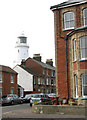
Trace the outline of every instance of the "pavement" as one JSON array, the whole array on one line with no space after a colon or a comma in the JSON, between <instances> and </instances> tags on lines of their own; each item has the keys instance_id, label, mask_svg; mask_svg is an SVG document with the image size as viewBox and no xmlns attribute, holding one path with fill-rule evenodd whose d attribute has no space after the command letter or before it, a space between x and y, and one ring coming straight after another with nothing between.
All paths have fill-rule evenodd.
<instances>
[{"instance_id":1,"label":"pavement","mask_svg":"<svg viewBox=\"0 0 87 120\"><path fill-rule=\"evenodd\" d=\"M63 113L50 114L46 114L40 113L41 114L32 113L32 109L24 109L26 110L21 110L11 111L3 113L2 114L2 118L4 118L4 120L11 119L12 120L12 118L17 118L18 120L21 119L23 120L23 118L26 119L24 118L28 119L26 118L34 120L32 119L46 119L53 120L57 118L57 120L60 119L58 120L63 119L61 120L65 119L68 120L66 119L70 120L68 119L73 120L71 119L75 120L79 119L77 120L86 120L85 117L86 116L78 115L66 115Z\"/></svg>"}]
</instances>

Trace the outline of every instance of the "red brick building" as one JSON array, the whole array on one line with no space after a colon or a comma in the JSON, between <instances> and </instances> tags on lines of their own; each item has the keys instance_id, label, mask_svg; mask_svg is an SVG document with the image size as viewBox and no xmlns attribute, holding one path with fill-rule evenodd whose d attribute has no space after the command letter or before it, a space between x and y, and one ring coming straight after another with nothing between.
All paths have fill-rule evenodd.
<instances>
[{"instance_id":1,"label":"red brick building","mask_svg":"<svg viewBox=\"0 0 87 120\"><path fill-rule=\"evenodd\" d=\"M18 94L18 90L17 81L17 74L14 70L9 67L6 66L0 65L0 93L2 96L8 94L12 93L17 94Z\"/></svg>"},{"instance_id":2,"label":"red brick building","mask_svg":"<svg viewBox=\"0 0 87 120\"><path fill-rule=\"evenodd\" d=\"M58 96L59 94L61 98L65 97L68 99L72 97L76 99L80 102L84 103L84 101L87 97L87 0L69 0L67 1L57 5L51 6L50 10L51 9L53 11L54 15L54 19L55 37L55 54L56 72L56 90Z\"/></svg>"},{"instance_id":3,"label":"red brick building","mask_svg":"<svg viewBox=\"0 0 87 120\"><path fill-rule=\"evenodd\" d=\"M35 91L43 93L55 93L56 91L56 87L55 72L55 66L54 68L52 59L47 59L46 63L45 63L41 61L41 57L40 54L36 54L32 57L34 58L29 58L25 61L23 62L22 60L22 64L21 67L28 71L28 67L30 69L29 72L33 74L33 91ZM24 64L24 68L23 66Z\"/></svg>"}]
</instances>

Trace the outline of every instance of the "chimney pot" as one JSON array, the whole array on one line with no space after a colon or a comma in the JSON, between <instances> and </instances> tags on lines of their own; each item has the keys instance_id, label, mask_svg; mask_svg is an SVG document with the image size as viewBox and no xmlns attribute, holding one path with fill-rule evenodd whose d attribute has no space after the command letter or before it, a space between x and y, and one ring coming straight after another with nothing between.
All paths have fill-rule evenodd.
<instances>
[{"instance_id":1,"label":"chimney pot","mask_svg":"<svg viewBox=\"0 0 87 120\"><path fill-rule=\"evenodd\" d=\"M33 55L33 59L34 59L41 62L41 58L40 54L35 54Z\"/></svg>"},{"instance_id":2,"label":"chimney pot","mask_svg":"<svg viewBox=\"0 0 87 120\"><path fill-rule=\"evenodd\" d=\"M53 66L53 60L51 59L47 59L46 62L46 64L48 64L52 66Z\"/></svg>"}]
</instances>

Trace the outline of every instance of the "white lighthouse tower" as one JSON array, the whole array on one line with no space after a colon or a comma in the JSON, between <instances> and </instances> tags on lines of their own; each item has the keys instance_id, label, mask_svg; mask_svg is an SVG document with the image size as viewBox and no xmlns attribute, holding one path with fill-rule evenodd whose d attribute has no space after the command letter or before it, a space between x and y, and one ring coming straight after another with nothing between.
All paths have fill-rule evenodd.
<instances>
[{"instance_id":1,"label":"white lighthouse tower","mask_svg":"<svg viewBox=\"0 0 87 120\"><path fill-rule=\"evenodd\" d=\"M29 56L29 51L28 53L29 47L27 44L27 37L24 37L26 36L22 33L18 38L18 41L16 43L16 50L17 58L16 62L15 60L16 64L21 64L21 62L24 58L26 60Z\"/></svg>"}]
</instances>

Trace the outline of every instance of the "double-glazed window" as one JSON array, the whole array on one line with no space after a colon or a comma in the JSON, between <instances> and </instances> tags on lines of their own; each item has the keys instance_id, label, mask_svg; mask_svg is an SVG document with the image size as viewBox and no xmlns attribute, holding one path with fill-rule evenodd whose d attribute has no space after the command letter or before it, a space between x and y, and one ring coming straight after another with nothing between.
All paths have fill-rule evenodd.
<instances>
[{"instance_id":1,"label":"double-glazed window","mask_svg":"<svg viewBox=\"0 0 87 120\"><path fill-rule=\"evenodd\" d=\"M38 85L40 85L40 78L38 78Z\"/></svg>"},{"instance_id":2,"label":"double-glazed window","mask_svg":"<svg viewBox=\"0 0 87 120\"><path fill-rule=\"evenodd\" d=\"M75 85L75 95L77 99L78 97L78 84L77 75L74 75Z\"/></svg>"},{"instance_id":3,"label":"double-glazed window","mask_svg":"<svg viewBox=\"0 0 87 120\"><path fill-rule=\"evenodd\" d=\"M87 26L87 9L86 7L83 11L83 16L84 26Z\"/></svg>"},{"instance_id":4,"label":"double-glazed window","mask_svg":"<svg viewBox=\"0 0 87 120\"><path fill-rule=\"evenodd\" d=\"M11 75L11 83L14 83L14 77L15 76Z\"/></svg>"},{"instance_id":5,"label":"double-glazed window","mask_svg":"<svg viewBox=\"0 0 87 120\"><path fill-rule=\"evenodd\" d=\"M81 55L81 59L87 59L87 36L84 36L80 38L80 47Z\"/></svg>"},{"instance_id":6,"label":"double-glazed window","mask_svg":"<svg viewBox=\"0 0 87 120\"><path fill-rule=\"evenodd\" d=\"M14 92L14 88L11 88L11 94L15 93Z\"/></svg>"},{"instance_id":7,"label":"double-glazed window","mask_svg":"<svg viewBox=\"0 0 87 120\"><path fill-rule=\"evenodd\" d=\"M87 74L82 74L81 78L82 80L82 97L87 97Z\"/></svg>"},{"instance_id":8,"label":"double-glazed window","mask_svg":"<svg viewBox=\"0 0 87 120\"><path fill-rule=\"evenodd\" d=\"M50 84L49 83L49 79L47 77L46 81L46 85Z\"/></svg>"},{"instance_id":9,"label":"double-glazed window","mask_svg":"<svg viewBox=\"0 0 87 120\"><path fill-rule=\"evenodd\" d=\"M64 15L64 29L73 29L74 27L74 13L72 12L66 12Z\"/></svg>"},{"instance_id":10,"label":"double-glazed window","mask_svg":"<svg viewBox=\"0 0 87 120\"><path fill-rule=\"evenodd\" d=\"M73 56L75 62L76 60L76 39L74 39L73 44Z\"/></svg>"}]
</instances>

